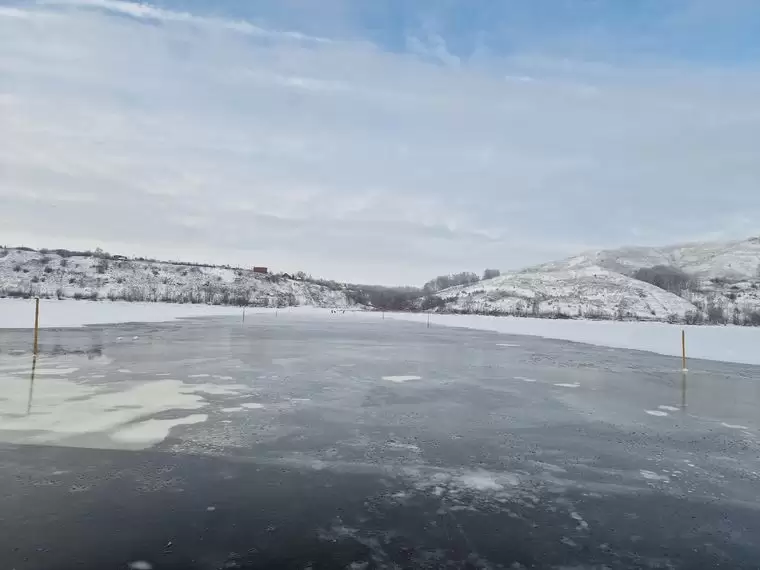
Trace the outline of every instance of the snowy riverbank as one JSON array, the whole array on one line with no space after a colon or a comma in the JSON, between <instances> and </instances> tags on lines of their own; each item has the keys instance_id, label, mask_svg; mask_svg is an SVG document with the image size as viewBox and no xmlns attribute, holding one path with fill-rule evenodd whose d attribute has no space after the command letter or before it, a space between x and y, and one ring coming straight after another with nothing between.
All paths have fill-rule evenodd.
<instances>
[{"instance_id":1,"label":"snowy riverbank","mask_svg":"<svg viewBox=\"0 0 760 570\"><path fill-rule=\"evenodd\" d=\"M632 322L581 320L563 320L508 317L496 317L476 315L450 315L432 314L430 318L432 326L460 327L518 335L527 335L585 343L601 346L648 351L671 356L681 356L681 330L686 330L687 357L692 358L760 365L760 327L718 326L683 326L657 322ZM423 313L385 313L385 318L389 318L426 323L428 316Z\"/></svg>"},{"instance_id":2,"label":"snowy riverbank","mask_svg":"<svg viewBox=\"0 0 760 570\"><path fill-rule=\"evenodd\" d=\"M760 365L760 328L725 326L683 326L657 322L632 322L577 320L561 320L471 315L452 315L430 314L431 325L477 329L516 335L529 335L623 349L643 350L665 355L681 356L680 334L686 329L687 357L692 358ZM217 316L242 316L242 307L186 304L114 302L105 301L41 300L40 327L75 327L90 324L104 324L126 322L159 322L188 317ZM0 299L0 328L32 328L34 319L34 300ZM327 318L358 318L373 321L382 319L381 312L349 311L332 315L329 309L310 307L292 307L280 311ZM384 318L417 322L424 325L428 318L426 313L388 313ZM246 308L247 314L274 312L273 308Z\"/></svg>"}]
</instances>

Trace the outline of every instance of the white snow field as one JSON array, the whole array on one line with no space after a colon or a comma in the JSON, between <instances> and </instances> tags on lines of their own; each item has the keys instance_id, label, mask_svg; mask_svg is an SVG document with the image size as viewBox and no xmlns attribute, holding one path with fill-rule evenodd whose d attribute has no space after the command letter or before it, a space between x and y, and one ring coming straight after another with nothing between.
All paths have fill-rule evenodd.
<instances>
[{"instance_id":1,"label":"white snow field","mask_svg":"<svg viewBox=\"0 0 760 570\"><path fill-rule=\"evenodd\" d=\"M760 365L760 327L722 326L685 326L656 322L576 320L564 320L510 317L496 317L476 315L445 315L432 313L430 317L431 326L461 327L517 335L526 335L585 343L601 346L648 351L664 355L681 356L681 329L686 331L687 358L700 359ZM429 315L422 313L386 313L384 317L389 318L426 323Z\"/></svg>"},{"instance_id":2,"label":"white snow field","mask_svg":"<svg viewBox=\"0 0 760 570\"><path fill-rule=\"evenodd\" d=\"M44 299L40 300L40 327L76 327L89 324L111 324L127 322L163 322L185 317L242 315L242 307L186 304L121 302L101 301L49 300ZM34 328L35 301L31 300L1 298L0 303L0 328Z\"/></svg>"},{"instance_id":3,"label":"white snow field","mask_svg":"<svg viewBox=\"0 0 760 570\"><path fill-rule=\"evenodd\" d=\"M680 334L682 329L686 331L687 357L711 360L760 365L760 327L716 326L686 326L655 322L645 322L544 319L513 317L496 317L477 315L446 315L433 313L429 316L431 326L459 327L518 335L526 335L578 342L614 348L641 350L672 356L681 356ZM105 301L41 300L40 327L76 327L88 324L113 324L123 322L159 322L188 317L233 315L242 317L241 307L183 304L116 302ZM32 328L34 320L34 300L0 299L0 328ZM330 309L310 307L279 308L283 315L289 313L328 319L343 319L376 321L382 319L381 312L351 311L331 313ZM426 313L388 313L385 318L417 322L424 325L429 317ZM277 309L265 308L246 308L246 314L274 313ZM511 340L510 344L519 345L519 341ZM505 351L510 348L502 343Z\"/></svg>"}]
</instances>

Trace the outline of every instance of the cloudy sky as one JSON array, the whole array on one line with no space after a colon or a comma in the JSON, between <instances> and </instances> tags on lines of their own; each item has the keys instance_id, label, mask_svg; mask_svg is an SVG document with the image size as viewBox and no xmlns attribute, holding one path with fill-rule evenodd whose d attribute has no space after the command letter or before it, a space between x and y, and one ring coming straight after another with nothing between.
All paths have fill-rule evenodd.
<instances>
[{"instance_id":1,"label":"cloudy sky","mask_svg":"<svg viewBox=\"0 0 760 570\"><path fill-rule=\"evenodd\" d=\"M420 284L435 274L488 267L517 268L600 247L746 237L760 231L760 5L754 0L289 0L156 0L153 4L112 0L0 1L0 244L103 249L118 253L271 267L358 282Z\"/></svg>"}]
</instances>

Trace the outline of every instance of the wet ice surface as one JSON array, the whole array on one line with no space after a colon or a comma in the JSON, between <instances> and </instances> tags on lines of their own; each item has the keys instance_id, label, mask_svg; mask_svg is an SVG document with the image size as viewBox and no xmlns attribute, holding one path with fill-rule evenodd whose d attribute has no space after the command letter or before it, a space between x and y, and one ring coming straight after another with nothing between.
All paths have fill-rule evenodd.
<instances>
[{"instance_id":1,"label":"wet ice surface","mask_svg":"<svg viewBox=\"0 0 760 570\"><path fill-rule=\"evenodd\" d=\"M0 331L0 440L6 444L0 459L0 504L5 520L17 520L0 539L2 568L54 568L86 560L82 568L122 568L141 560L155 568L370 567L627 567L755 567L760 552L755 539L760 528L757 494L760 477L757 406L760 401L760 375L755 367L692 360L685 384L678 359L535 338L367 319L360 315L290 316L285 312L240 321L216 319L161 324L97 326L63 331L44 330L33 384L28 332Z\"/></svg>"}]
</instances>

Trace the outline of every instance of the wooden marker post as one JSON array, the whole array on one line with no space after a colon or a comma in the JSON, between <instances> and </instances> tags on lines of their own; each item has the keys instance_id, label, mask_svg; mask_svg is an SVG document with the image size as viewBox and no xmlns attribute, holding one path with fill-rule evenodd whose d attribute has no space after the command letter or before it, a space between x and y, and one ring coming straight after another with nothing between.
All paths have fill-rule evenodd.
<instances>
[{"instance_id":1,"label":"wooden marker post","mask_svg":"<svg viewBox=\"0 0 760 570\"><path fill-rule=\"evenodd\" d=\"M35 302L35 317L34 332L33 351L34 355L38 355L38 339L39 319L40 303L40 299L36 297Z\"/></svg>"},{"instance_id":2,"label":"wooden marker post","mask_svg":"<svg viewBox=\"0 0 760 570\"><path fill-rule=\"evenodd\" d=\"M682 345L682 370L683 372L687 372L686 354L685 337L685 330L682 329L681 341Z\"/></svg>"}]
</instances>

